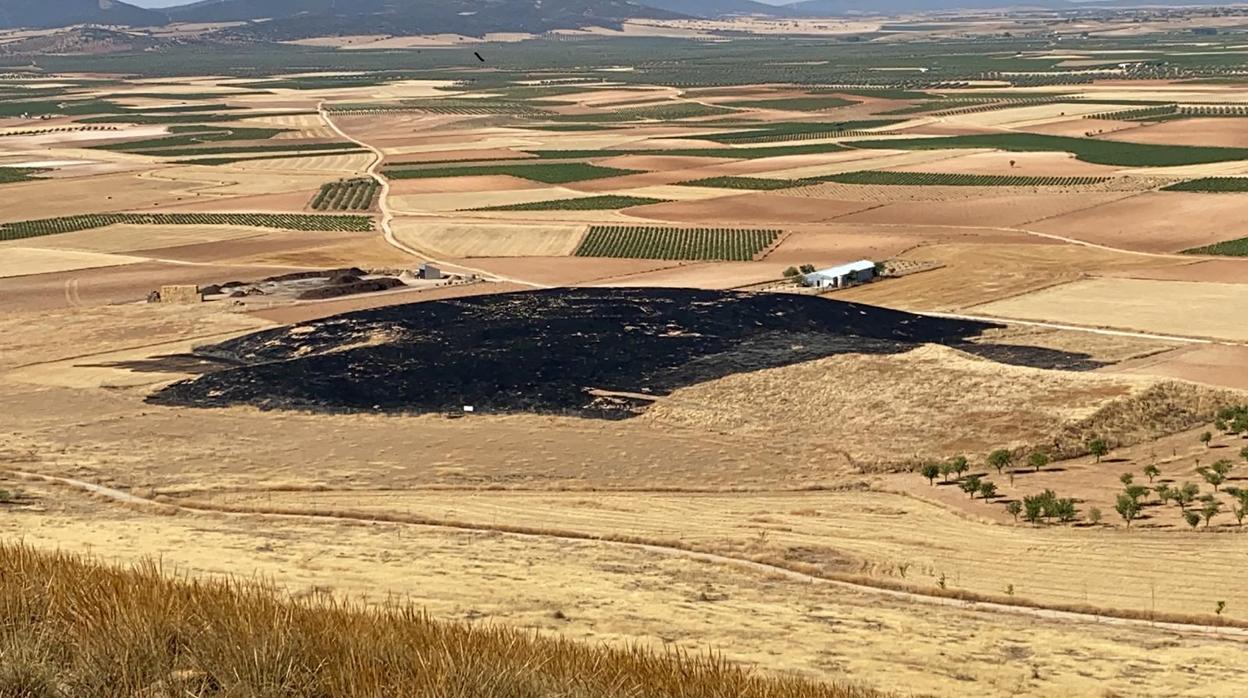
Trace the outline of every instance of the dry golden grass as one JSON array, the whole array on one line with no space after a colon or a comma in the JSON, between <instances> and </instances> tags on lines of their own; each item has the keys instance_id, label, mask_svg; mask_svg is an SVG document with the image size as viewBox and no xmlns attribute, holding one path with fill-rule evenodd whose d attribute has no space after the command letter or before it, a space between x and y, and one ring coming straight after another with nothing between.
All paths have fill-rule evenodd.
<instances>
[{"instance_id":1,"label":"dry golden grass","mask_svg":"<svg viewBox=\"0 0 1248 698\"><path fill-rule=\"evenodd\" d=\"M479 627L435 622L411 605L364 606L327 597L284 598L275 588L241 581L192 581L168 577L150 560L128 569L106 568L78 557L37 552L21 545L0 545L0 564L9 572L0 577L0 608L7 622L0 627L0 695L41 698L65 695L130 697L283 696L593 697L604 696L766 696L770 698L867 698L883 694L850 686L821 685L797 679L762 677L711 655L658 654L638 648L608 649L497 627Z\"/></svg>"},{"instance_id":2,"label":"dry golden grass","mask_svg":"<svg viewBox=\"0 0 1248 698\"><path fill-rule=\"evenodd\" d=\"M585 226L573 223L517 224L486 222L447 222L418 219L397 219L394 224L395 236L399 240L417 248L430 250L454 257L560 256L571 254L583 237Z\"/></svg>"},{"instance_id":3,"label":"dry golden grass","mask_svg":"<svg viewBox=\"0 0 1248 698\"><path fill-rule=\"evenodd\" d=\"M1148 332L1158 332L1243 342L1248 339L1248 286L1236 283L1191 282L1112 278L1101 278L1075 282L980 306L974 312L1006 317L1094 326L1106 326Z\"/></svg>"},{"instance_id":4,"label":"dry golden grass","mask_svg":"<svg viewBox=\"0 0 1248 698\"><path fill-rule=\"evenodd\" d=\"M929 345L901 354L843 354L773 369L738 374L677 390L648 410L641 419L659 428L678 427L764 440L790 448L819 449L844 457L860 468L877 468L963 454L982 454L997 448L1023 448L1040 445L1073 455L1079 453L1087 434L1093 431L1121 443L1131 443L1190 427L1209 419L1219 403L1216 392L1186 384L1159 385L1156 379L1043 370L995 363L946 347Z\"/></svg>"}]
</instances>

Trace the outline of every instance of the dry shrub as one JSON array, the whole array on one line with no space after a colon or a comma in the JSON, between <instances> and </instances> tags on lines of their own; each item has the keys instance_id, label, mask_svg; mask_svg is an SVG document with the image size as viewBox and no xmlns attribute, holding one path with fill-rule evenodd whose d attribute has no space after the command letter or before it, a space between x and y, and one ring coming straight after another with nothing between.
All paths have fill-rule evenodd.
<instances>
[{"instance_id":1,"label":"dry shrub","mask_svg":"<svg viewBox=\"0 0 1248 698\"><path fill-rule=\"evenodd\" d=\"M666 697L873 698L881 694L858 687L817 684L794 678L762 676L716 656L600 647L494 626L473 626L435 621L408 605L367 606L328 598L293 599L264 584L234 580L196 580L171 577L150 561L127 569L107 567L68 554L39 552L22 545L0 544L0 695L39 698L64 695L161 698L215 696L275 697L280 696L436 696L440 698L535 698Z\"/></svg>"},{"instance_id":2,"label":"dry shrub","mask_svg":"<svg viewBox=\"0 0 1248 698\"><path fill-rule=\"evenodd\" d=\"M1094 437L1108 438L1115 446L1127 446L1153 440L1163 436L1211 423L1219 409L1244 402L1244 396L1230 391L1215 389L1196 384L1173 381L1156 383L1140 394L1111 402L1092 415L1067 426L1055 441L1055 457L1066 458L1087 455L1087 442Z\"/></svg>"}]
</instances>

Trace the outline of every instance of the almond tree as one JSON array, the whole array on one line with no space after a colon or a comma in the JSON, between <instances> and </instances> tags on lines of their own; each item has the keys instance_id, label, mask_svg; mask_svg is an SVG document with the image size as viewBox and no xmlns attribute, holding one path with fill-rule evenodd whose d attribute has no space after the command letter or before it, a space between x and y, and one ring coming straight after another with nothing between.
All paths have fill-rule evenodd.
<instances>
[{"instance_id":1,"label":"almond tree","mask_svg":"<svg viewBox=\"0 0 1248 698\"><path fill-rule=\"evenodd\" d=\"M1220 485L1225 481L1226 477L1222 472L1210 467L1201 467L1196 470L1205 480L1209 484L1211 485L1216 493Z\"/></svg>"},{"instance_id":2,"label":"almond tree","mask_svg":"<svg viewBox=\"0 0 1248 698\"><path fill-rule=\"evenodd\" d=\"M1036 473L1038 472L1050 462L1049 457L1044 453L1040 451L1034 451L1029 457L1029 463Z\"/></svg>"},{"instance_id":3,"label":"almond tree","mask_svg":"<svg viewBox=\"0 0 1248 698\"><path fill-rule=\"evenodd\" d=\"M932 463L928 463L922 466L921 473L923 477L929 480L929 485L934 485L934 479L942 473L939 465Z\"/></svg>"},{"instance_id":4,"label":"almond tree","mask_svg":"<svg viewBox=\"0 0 1248 698\"><path fill-rule=\"evenodd\" d=\"M971 476L966 478L961 482L960 487L964 492L967 492L972 499L979 490L982 482L978 476Z\"/></svg>"},{"instance_id":5,"label":"almond tree","mask_svg":"<svg viewBox=\"0 0 1248 698\"><path fill-rule=\"evenodd\" d=\"M1155 477L1159 476L1161 472L1155 464L1149 464L1143 468L1143 472L1148 478L1151 485Z\"/></svg>"},{"instance_id":6,"label":"almond tree","mask_svg":"<svg viewBox=\"0 0 1248 698\"><path fill-rule=\"evenodd\" d=\"M983 481L979 486L979 492L982 499L988 500L996 496L997 490L995 483L988 481Z\"/></svg>"},{"instance_id":7,"label":"almond tree","mask_svg":"<svg viewBox=\"0 0 1248 698\"><path fill-rule=\"evenodd\" d=\"M1012 500L1006 504L1005 510L1013 516L1014 520L1017 521L1019 516L1023 509L1023 504L1017 500Z\"/></svg>"},{"instance_id":8,"label":"almond tree","mask_svg":"<svg viewBox=\"0 0 1248 698\"><path fill-rule=\"evenodd\" d=\"M1010 451L1005 449L998 449L991 452L987 458L987 463L996 469L1000 475L1004 468L1010 466L1012 459L1012 455Z\"/></svg>"},{"instance_id":9,"label":"almond tree","mask_svg":"<svg viewBox=\"0 0 1248 698\"><path fill-rule=\"evenodd\" d=\"M1119 494L1116 501L1115 509L1122 517L1126 523L1126 525L1129 529L1132 520L1138 517L1140 510L1140 506L1137 500L1125 492Z\"/></svg>"},{"instance_id":10,"label":"almond tree","mask_svg":"<svg viewBox=\"0 0 1248 698\"><path fill-rule=\"evenodd\" d=\"M1209 431L1205 431L1200 435L1199 439L1202 444L1207 448L1209 448L1213 437L1212 433Z\"/></svg>"},{"instance_id":11,"label":"almond tree","mask_svg":"<svg viewBox=\"0 0 1248 698\"><path fill-rule=\"evenodd\" d=\"M1201 516L1197 513L1193 511L1184 511L1183 516L1185 520L1191 528L1195 529L1201 520Z\"/></svg>"},{"instance_id":12,"label":"almond tree","mask_svg":"<svg viewBox=\"0 0 1248 698\"><path fill-rule=\"evenodd\" d=\"M1238 525L1242 526L1243 520L1248 511L1248 490L1244 489L1240 489L1235 491L1235 496L1237 505L1233 508L1232 512L1236 518Z\"/></svg>"},{"instance_id":13,"label":"almond tree","mask_svg":"<svg viewBox=\"0 0 1248 698\"><path fill-rule=\"evenodd\" d=\"M1206 528L1208 528L1212 518L1221 512L1222 503L1218 500L1211 498L1204 504L1201 510L1201 515L1204 519Z\"/></svg>"},{"instance_id":14,"label":"almond tree","mask_svg":"<svg viewBox=\"0 0 1248 698\"><path fill-rule=\"evenodd\" d=\"M1104 439L1098 438L1094 438L1088 442L1087 446L1089 451L1095 458L1095 462L1097 463L1101 462L1102 457L1108 454L1109 450L1108 444Z\"/></svg>"}]
</instances>

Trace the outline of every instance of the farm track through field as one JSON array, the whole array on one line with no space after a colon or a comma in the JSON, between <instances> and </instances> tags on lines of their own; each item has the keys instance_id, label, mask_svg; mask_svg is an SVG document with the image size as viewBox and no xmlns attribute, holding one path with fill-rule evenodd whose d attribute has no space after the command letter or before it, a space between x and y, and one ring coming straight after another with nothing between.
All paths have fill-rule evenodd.
<instances>
[{"instance_id":1,"label":"farm track through field","mask_svg":"<svg viewBox=\"0 0 1248 698\"><path fill-rule=\"evenodd\" d=\"M376 201L380 216L380 224L385 241L393 247L415 257L446 267L461 269L491 281L508 282L535 288L549 288L549 286L521 279L499 275L485 270L466 266L462 264L440 259L433 255L410 246L395 237L392 225L394 214L389 205L390 181L379 172L385 157L381 149L367 142L349 135L334 122L323 101L318 103L317 108L322 120L338 135L368 150L374 156L364 174L378 182L380 188L377 194Z\"/></svg>"},{"instance_id":2,"label":"farm track through field","mask_svg":"<svg viewBox=\"0 0 1248 698\"><path fill-rule=\"evenodd\" d=\"M809 584L821 584L911 602L969 610L1027 616L1041 619L1148 628L1237 639L1248 638L1248 627L1153 620L1032 605L977 600L877 585L858 580L840 579L814 575L781 565L728 555L691 550L674 543L666 543L572 531L538 531L525 528L409 516L344 512L319 513L291 510L260 508L217 507L201 501L188 506L144 498L122 490L78 479L13 470L4 473L11 477L44 482L79 490L126 505L148 507L161 511L241 517L255 516L312 521L350 521L366 524L383 523L468 532L486 532L515 538L588 542L739 568Z\"/></svg>"}]
</instances>

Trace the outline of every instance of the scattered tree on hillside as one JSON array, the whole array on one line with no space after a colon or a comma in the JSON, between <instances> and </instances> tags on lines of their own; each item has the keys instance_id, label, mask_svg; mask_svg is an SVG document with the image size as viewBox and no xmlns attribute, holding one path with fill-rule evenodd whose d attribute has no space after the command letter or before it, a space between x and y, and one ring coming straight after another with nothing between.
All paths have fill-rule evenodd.
<instances>
[{"instance_id":1,"label":"scattered tree on hillside","mask_svg":"<svg viewBox=\"0 0 1248 698\"><path fill-rule=\"evenodd\" d=\"M1195 500L1199 493L1199 487L1193 483L1189 482L1185 482L1179 489L1172 490L1174 499L1179 505L1181 509L1186 510L1186 506L1190 504Z\"/></svg>"},{"instance_id":2,"label":"scattered tree on hillside","mask_svg":"<svg viewBox=\"0 0 1248 698\"><path fill-rule=\"evenodd\" d=\"M1219 417L1215 419L1214 426L1215 430L1222 432L1227 432L1228 428L1227 421Z\"/></svg>"},{"instance_id":3,"label":"scattered tree on hillside","mask_svg":"<svg viewBox=\"0 0 1248 698\"><path fill-rule=\"evenodd\" d=\"M1140 506L1138 502L1127 493L1120 493L1117 498L1115 508L1126 523L1126 525L1129 529L1131 522L1140 514Z\"/></svg>"},{"instance_id":4,"label":"scattered tree on hillside","mask_svg":"<svg viewBox=\"0 0 1248 698\"><path fill-rule=\"evenodd\" d=\"M1068 523L1076 518L1077 510L1073 498L1062 498L1055 500L1052 508L1055 515L1061 522Z\"/></svg>"},{"instance_id":5,"label":"scattered tree on hillside","mask_svg":"<svg viewBox=\"0 0 1248 698\"><path fill-rule=\"evenodd\" d=\"M1234 463L1227 459L1221 459L1215 462L1209 467L1214 471L1226 477L1234 469Z\"/></svg>"},{"instance_id":6,"label":"scattered tree on hillside","mask_svg":"<svg viewBox=\"0 0 1248 698\"><path fill-rule=\"evenodd\" d=\"M1239 489L1235 491L1236 505L1232 511L1239 525L1242 526L1243 520L1248 511L1248 490L1244 489Z\"/></svg>"},{"instance_id":7,"label":"scattered tree on hillside","mask_svg":"<svg viewBox=\"0 0 1248 698\"><path fill-rule=\"evenodd\" d=\"M1102 513L1099 508L1093 507L1088 512L1088 519L1091 524L1098 526L1102 519Z\"/></svg>"},{"instance_id":8,"label":"scattered tree on hillside","mask_svg":"<svg viewBox=\"0 0 1248 698\"><path fill-rule=\"evenodd\" d=\"M1019 516L1023 509L1023 504L1017 500L1012 500L1006 504L1005 510L1006 508L1007 513L1011 514L1015 521L1017 521Z\"/></svg>"},{"instance_id":9,"label":"scattered tree on hillside","mask_svg":"<svg viewBox=\"0 0 1248 698\"><path fill-rule=\"evenodd\" d=\"M1143 468L1143 473L1148 477L1150 484L1154 481L1154 478L1159 476L1161 473L1160 469L1154 464L1149 464Z\"/></svg>"},{"instance_id":10,"label":"scattered tree on hillside","mask_svg":"<svg viewBox=\"0 0 1248 698\"><path fill-rule=\"evenodd\" d=\"M1220 485L1225 481L1226 477L1222 472L1210 467L1201 467L1196 470L1205 480L1209 484L1213 487L1214 491L1217 492Z\"/></svg>"},{"instance_id":11,"label":"scattered tree on hillside","mask_svg":"<svg viewBox=\"0 0 1248 698\"><path fill-rule=\"evenodd\" d=\"M1094 438L1088 442L1087 446L1089 451L1095 458L1095 462L1099 463L1103 457L1109 452L1109 448L1108 444L1104 439L1098 438Z\"/></svg>"},{"instance_id":12,"label":"scattered tree on hillside","mask_svg":"<svg viewBox=\"0 0 1248 698\"><path fill-rule=\"evenodd\" d=\"M1207 529L1212 518L1221 512L1222 504L1219 500L1211 498L1204 504L1201 510L1201 515L1205 522L1205 526Z\"/></svg>"},{"instance_id":13,"label":"scattered tree on hillside","mask_svg":"<svg viewBox=\"0 0 1248 698\"><path fill-rule=\"evenodd\" d=\"M1200 435L1199 439L1202 444L1207 448L1209 447L1213 437L1213 433L1206 431Z\"/></svg>"},{"instance_id":14,"label":"scattered tree on hillside","mask_svg":"<svg viewBox=\"0 0 1248 698\"><path fill-rule=\"evenodd\" d=\"M1195 529L1201 521L1201 516L1197 513L1193 511L1184 511L1183 514L1184 519L1191 528Z\"/></svg>"},{"instance_id":15,"label":"scattered tree on hillside","mask_svg":"<svg viewBox=\"0 0 1248 698\"><path fill-rule=\"evenodd\" d=\"M1130 486L1133 482L1134 478L1133 474L1129 473L1122 473L1119 478L1121 483L1125 486Z\"/></svg>"},{"instance_id":16,"label":"scattered tree on hillside","mask_svg":"<svg viewBox=\"0 0 1248 698\"><path fill-rule=\"evenodd\" d=\"M959 455L952 458L950 461L955 473L956 472L960 478L964 472L969 468L969 464L968 460L965 456Z\"/></svg>"},{"instance_id":17,"label":"scattered tree on hillside","mask_svg":"<svg viewBox=\"0 0 1248 698\"><path fill-rule=\"evenodd\" d=\"M939 469L943 482L949 482L949 476L955 472L953 464L948 462L944 462L939 465Z\"/></svg>"},{"instance_id":18,"label":"scattered tree on hillside","mask_svg":"<svg viewBox=\"0 0 1248 698\"><path fill-rule=\"evenodd\" d=\"M1034 451L1029 457L1028 462L1035 472L1038 472L1049 463L1049 457L1044 453L1040 451Z\"/></svg>"},{"instance_id":19,"label":"scattered tree on hillside","mask_svg":"<svg viewBox=\"0 0 1248 698\"><path fill-rule=\"evenodd\" d=\"M962 480L959 486L965 492L973 499L975 495L980 489L981 481L978 476L970 476Z\"/></svg>"},{"instance_id":20,"label":"scattered tree on hillside","mask_svg":"<svg viewBox=\"0 0 1248 698\"><path fill-rule=\"evenodd\" d=\"M1039 522L1043 515L1044 509L1044 504L1042 499L1038 496L1025 496L1023 500L1024 518L1030 523L1035 524Z\"/></svg>"},{"instance_id":21,"label":"scattered tree on hillside","mask_svg":"<svg viewBox=\"0 0 1248 698\"><path fill-rule=\"evenodd\" d=\"M991 452L987 458L987 463L996 469L1000 475L1004 468L1009 466L1012 460L1012 455L1010 451L1005 449L998 449Z\"/></svg>"},{"instance_id":22,"label":"scattered tree on hillside","mask_svg":"<svg viewBox=\"0 0 1248 698\"><path fill-rule=\"evenodd\" d=\"M988 481L982 481L979 486L979 493L982 499L988 500L996 496L997 490L995 483Z\"/></svg>"},{"instance_id":23,"label":"scattered tree on hillside","mask_svg":"<svg viewBox=\"0 0 1248 698\"><path fill-rule=\"evenodd\" d=\"M1165 484L1160 484L1155 487L1155 491L1161 504L1165 505L1173 499L1176 491Z\"/></svg>"},{"instance_id":24,"label":"scattered tree on hillside","mask_svg":"<svg viewBox=\"0 0 1248 698\"><path fill-rule=\"evenodd\" d=\"M935 478L941 474L941 469L939 465L934 463L928 463L922 466L921 473L924 478L928 479L930 485L934 485Z\"/></svg>"},{"instance_id":25,"label":"scattered tree on hillside","mask_svg":"<svg viewBox=\"0 0 1248 698\"><path fill-rule=\"evenodd\" d=\"M783 276L786 278L790 278L798 276L800 273L796 267L790 266L783 271Z\"/></svg>"},{"instance_id":26,"label":"scattered tree on hillside","mask_svg":"<svg viewBox=\"0 0 1248 698\"><path fill-rule=\"evenodd\" d=\"M1134 500L1138 502L1142 498L1146 498L1150 490L1148 487L1140 485L1129 485L1125 488L1124 492Z\"/></svg>"}]
</instances>

